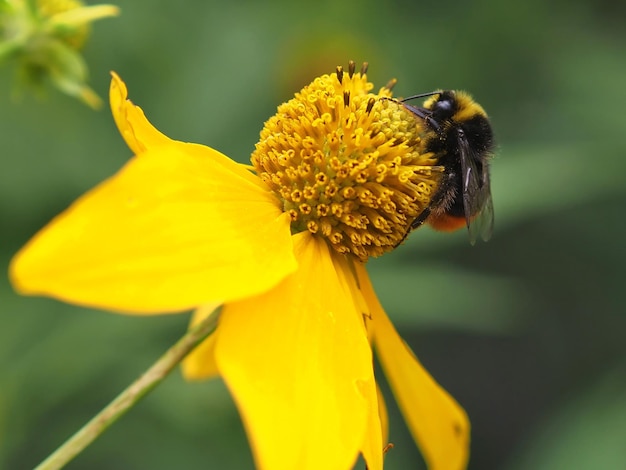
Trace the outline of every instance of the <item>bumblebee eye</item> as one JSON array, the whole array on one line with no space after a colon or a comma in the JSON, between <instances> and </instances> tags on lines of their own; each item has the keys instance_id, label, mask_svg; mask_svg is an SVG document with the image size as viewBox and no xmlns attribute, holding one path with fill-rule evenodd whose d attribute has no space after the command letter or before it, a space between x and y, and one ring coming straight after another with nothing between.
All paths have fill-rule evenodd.
<instances>
[{"instance_id":1,"label":"bumblebee eye","mask_svg":"<svg viewBox=\"0 0 626 470\"><path fill-rule=\"evenodd\" d=\"M453 105L452 100L448 98L445 98L441 100L436 102L435 107L435 111L441 114L448 114L453 109Z\"/></svg>"}]
</instances>

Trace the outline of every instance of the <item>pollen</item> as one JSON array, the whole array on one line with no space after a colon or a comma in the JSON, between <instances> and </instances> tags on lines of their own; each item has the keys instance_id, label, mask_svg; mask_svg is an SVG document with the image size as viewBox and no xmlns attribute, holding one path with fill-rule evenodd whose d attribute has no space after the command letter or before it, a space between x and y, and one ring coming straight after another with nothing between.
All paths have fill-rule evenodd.
<instances>
[{"instance_id":1,"label":"pollen","mask_svg":"<svg viewBox=\"0 0 626 470\"><path fill-rule=\"evenodd\" d=\"M251 160L257 174L277 196L283 211L290 214L292 233L307 231L317 237L322 237L337 252L355 257L364 262L371 256L375 257L393 249L405 238L411 223L428 205L436 189L442 168L437 165L433 154L420 154L420 126L411 113L391 99L391 88L396 81L391 81L377 93L371 93L374 87L366 78L367 63L358 72L352 61L347 72L339 66L335 73L319 77L278 108L277 113L266 122Z\"/></svg>"}]
</instances>

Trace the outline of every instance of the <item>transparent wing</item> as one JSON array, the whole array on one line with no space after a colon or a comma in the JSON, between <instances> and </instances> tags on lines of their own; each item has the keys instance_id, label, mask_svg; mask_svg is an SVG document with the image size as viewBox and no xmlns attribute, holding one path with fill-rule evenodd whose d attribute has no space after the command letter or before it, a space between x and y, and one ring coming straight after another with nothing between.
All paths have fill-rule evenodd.
<instances>
[{"instance_id":1,"label":"transparent wing","mask_svg":"<svg viewBox=\"0 0 626 470\"><path fill-rule=\"evenodd\" d=\"M489 240L492 234L494 225L494 213L490 187L489 166L484 156L476 155L471 149L463 131L459 128L458 137L458 144L460 155L463 184L462 192L465 217L469 233L470 243L474 244L479 236L484 241ZM478 168L477 160L483 160L480 171Z\"/></svg>"}]
</instances>

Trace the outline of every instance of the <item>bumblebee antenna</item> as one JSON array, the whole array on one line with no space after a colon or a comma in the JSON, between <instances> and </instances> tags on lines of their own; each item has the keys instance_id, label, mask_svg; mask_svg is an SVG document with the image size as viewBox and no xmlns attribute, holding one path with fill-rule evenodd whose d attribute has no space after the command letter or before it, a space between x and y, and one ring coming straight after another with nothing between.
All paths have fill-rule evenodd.
<instances>
[{"instance_id":1,"label":"bumblebee antenna","mask_svg":"<svg viewBox=\"0 0 626 470\"><path fill-rule=\"evenodd\" d=\"M439 133L440 126L435 119L432 118L432 111L424 108L421 108L406 104L407 101L415 99L422 98L439 94L444 92L440 90L410 96L406 98L399 100L394 99L396 98L384 97L380 99L392 101L399 103L415 115L420 118L425 120L429 125L433 129Z\"/></svg>"},{"instance_id":2,"label":"bumblebee antenna","mask_svg":"<svg viewBox=\"0 0 626 470\"><path fill-rule=\"evenodd\" d=\"M431 91L433 92L429 92L410 96L406 98L399 100L401 103L415 99L431 96L442 93L442 91Z\"/></svg>"}]
</instances>

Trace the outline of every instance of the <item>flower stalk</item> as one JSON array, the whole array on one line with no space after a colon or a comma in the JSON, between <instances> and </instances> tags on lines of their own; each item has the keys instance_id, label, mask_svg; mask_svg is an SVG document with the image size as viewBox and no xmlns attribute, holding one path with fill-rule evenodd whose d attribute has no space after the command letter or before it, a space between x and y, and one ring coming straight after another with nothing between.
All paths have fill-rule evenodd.
<instances>
[{"instance_id":1,"label":"flower stalk","mask_svg":"<svg viewBox=\"0 0 626 470\"><path fill-rule=\"evenodd\" d=\"M34 469L37 470L52 470L61 469L78 455L116 421L166 378L176 365L202 341L216 330L219 313L217 308L200 323L192 328L155 362L150 368L56 450Z\"/></svg>"}]
</instances>

